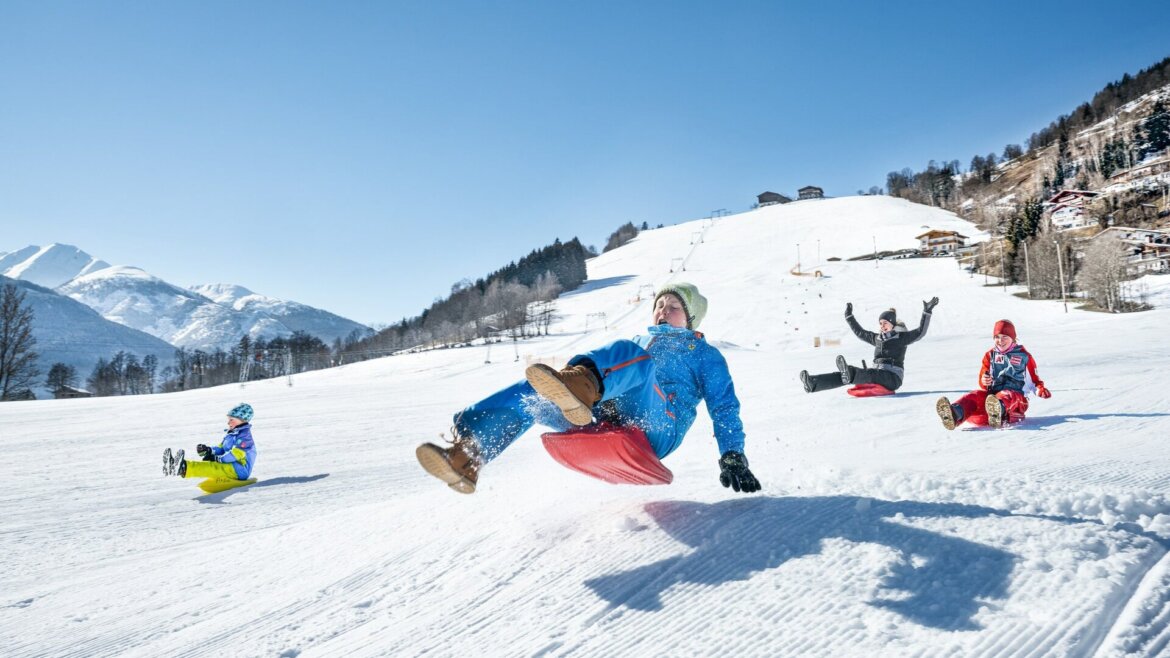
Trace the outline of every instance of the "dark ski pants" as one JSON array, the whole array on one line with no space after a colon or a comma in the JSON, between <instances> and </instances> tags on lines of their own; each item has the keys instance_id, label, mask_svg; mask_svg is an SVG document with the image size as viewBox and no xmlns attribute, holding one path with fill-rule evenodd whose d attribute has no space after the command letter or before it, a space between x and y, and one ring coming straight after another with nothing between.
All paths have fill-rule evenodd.
<instances>
[{"instance_id":1,"label":"dark ski pants","mask_svg":"<svg viewBox=\"0 0 1170 658\"><path fill-rule=\"evenodd\" d=\"M853 380L851 385L864 384L878 384L892 391L896 391L902 385L902 379L896 374L888 370L873 368L857 368L853 366L848 366ZM813 385L812 392L834 389L845 385L842 380L840 372L834 371L829 373L810 375L810 380Z\"/></svg>"}]
</instances>

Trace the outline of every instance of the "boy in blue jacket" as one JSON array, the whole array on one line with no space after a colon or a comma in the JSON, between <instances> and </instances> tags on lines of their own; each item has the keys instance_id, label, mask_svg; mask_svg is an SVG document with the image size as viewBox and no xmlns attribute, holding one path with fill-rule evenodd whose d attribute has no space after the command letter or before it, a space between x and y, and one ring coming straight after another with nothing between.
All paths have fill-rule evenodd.
<instances>
[{"instance_id":1,"label":"boy in blue jacket","mask_svg":"<svg viewBox=\"0 0 1170 658\"><path fill-rule=\"evenodd\" d=\"M431 443L420 445L415 453L426 471L460 493L474 493L482 465L497 457L537 421L559 431L592 423L595 412L602 420L621 425L635 425L643 431L659 460L677 449L694 421L698 403L705 400L720 450L720 482L736 491L753 492L761 489L744 456L744 432L739 413L740 405L723 355L696 330L707 310L707 301L692 284L679 282L663 288L656 293L649 335L614 342L571 359L567 367L558 371L540 363L526 368L526 379L504 389L454 415L453 445L447 449Z\"/></svg>"},{"instance_id":2,"label":"boy in blue jacket","mask_svg":"<svg viewBox=\"0 0 1170 658\"><path fill-rule=\"evenodd\" d=\"M256 447L251 435L251 421L254 414L253 408L248 403L241 403L228 412L228 427L225 431L225 436L218 446L208 446L200 443L195 449L204 461L196 462L186 461L184 451L180 448L173 456L169 447L164 451L163 462L164 475L175 475L186 478L210 478L248 480L256 461Z\"/></svg>"}]
</instances>

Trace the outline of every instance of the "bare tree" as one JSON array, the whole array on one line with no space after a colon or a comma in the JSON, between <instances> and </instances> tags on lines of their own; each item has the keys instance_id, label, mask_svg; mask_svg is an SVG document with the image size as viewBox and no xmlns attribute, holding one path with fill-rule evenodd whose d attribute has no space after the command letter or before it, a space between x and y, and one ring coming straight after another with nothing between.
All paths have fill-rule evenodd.
<instances>
[{"instance_id":1,"label":"bare tree","mask_svg":"<svg viewBox=\"0 0 1170 658\"><path fill-rule=\"evenodd\" d=\"M32 333L33 310L24 304L26 294L17 290L15 286L7 283L0 294L0 401L18 399L22 399L30 395L33 382L41 373L36 366L38 355L33 349L36 340Z\"/></svg>"},{"instance_id":2,"label":"bare tree","mask_svg":"<svg viewBox=\"0 0 1170 658\"><path fill-rule=\"evenodd\" d=\"M1111 234L1102 234L1091 241L1085 251L1077 277L1078 285L1098 307L1113 313L1123 310L1123 300L1121 296L1121 284L1126 278L1126 267L1124 250L1119 240Z\"/></svg>"},{"instance_id":3,"label":"bare tree","mask_svg":"<svg viewBox=\"0 0 1170 658\"><path fill-rule=\"evenodd\" d=\"M1030 296L1034 299L1061 299L1060 266L1058 259L1058 247L1055 241L1053 232L1046 230L1036 235L1035 238L1027 241L1027 256L1025 266L1024 278L1030 282Z\"/></svg>"},{"instance_id":4,"label":"bare tree","mask_svg":"<svg viewBox=\"0 0 1170 658\"><path fill-rule=\"evenodd\" d=\"M73 366L61 362L57 362L52 365L46 377L46 386L55 392L58 392L66 388L76 387L78 382L78 374L76 370Z\"/></svg>"}]
</instances>

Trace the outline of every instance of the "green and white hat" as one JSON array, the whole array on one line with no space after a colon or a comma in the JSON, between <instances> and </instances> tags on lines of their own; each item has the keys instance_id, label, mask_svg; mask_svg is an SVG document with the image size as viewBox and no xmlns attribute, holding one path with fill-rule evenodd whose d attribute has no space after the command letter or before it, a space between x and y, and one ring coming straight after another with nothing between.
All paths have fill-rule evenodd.
<instances>
[{"instance_id":1,"label":"green and white hat","mask_svg":"<svg viewBox=\"0 0 1170 658\"><path fill-rule=\"evenodd\" d=\"M681 300L688 320L687 325L689 329L696 330L707 312L707 299L700 294L696 286L690 283L682 282L675 282L665 286L658 291L655 296L655 301L664 294L673 294Z\"/></svg>"}]
</instances>

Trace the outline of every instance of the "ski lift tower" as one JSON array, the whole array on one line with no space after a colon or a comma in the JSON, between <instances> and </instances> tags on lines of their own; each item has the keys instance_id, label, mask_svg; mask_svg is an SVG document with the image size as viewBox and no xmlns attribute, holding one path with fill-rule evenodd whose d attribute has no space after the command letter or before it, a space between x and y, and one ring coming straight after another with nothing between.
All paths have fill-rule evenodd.
<instances>
[{"instance_id":1,"label":"ski lift tower","mask_svg":"<svg viewBox=\"0 0 1170 658\"><path fill-rule=\"evenodd\" d=\"M608 330L607 313L605 312L595 312L586 314L586 330L589 329L591 321L600 322L603 326L605 330Z\"/></svg>"}]
</instances>

